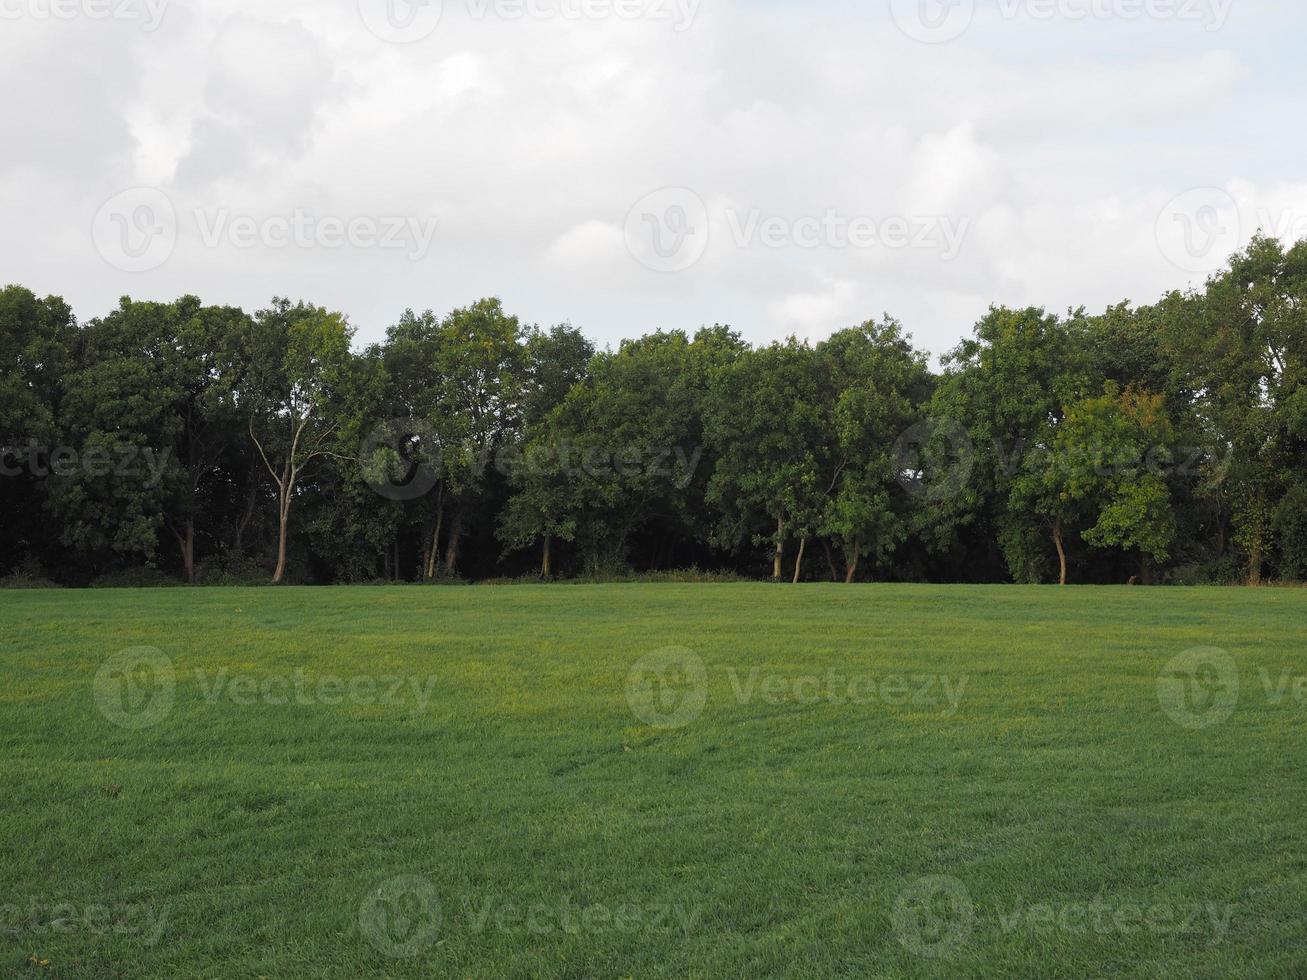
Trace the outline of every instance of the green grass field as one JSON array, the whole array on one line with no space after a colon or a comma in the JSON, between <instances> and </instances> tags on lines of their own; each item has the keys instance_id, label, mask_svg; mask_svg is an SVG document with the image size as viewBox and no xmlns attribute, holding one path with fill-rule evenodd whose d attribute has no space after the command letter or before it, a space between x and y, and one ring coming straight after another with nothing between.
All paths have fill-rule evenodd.
<instances>
[{"instance_id":1,"label":"green grass field","mask_svg":"<svg viewBox=\"0 0 1307 980\"><path fill-rule=\"evenodd\" d=\"M0 749L5 776L0 858L0 975L68 977L814 977L971 976L1304 977L1307 963L1307 591L632 585L628 586L0 592Z\"/></svg>"}]
</instances>

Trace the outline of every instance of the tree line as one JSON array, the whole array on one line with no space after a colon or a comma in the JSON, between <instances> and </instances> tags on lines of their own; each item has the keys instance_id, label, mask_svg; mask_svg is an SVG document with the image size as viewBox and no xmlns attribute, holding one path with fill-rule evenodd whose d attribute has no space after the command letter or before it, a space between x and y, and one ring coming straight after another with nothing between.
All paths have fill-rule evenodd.
<instances>
[{"instance_id":1,"label":"tree line","mask_svg":"<svg viewBox=\"0 0 1307 980\"><path fill-rule=\"evenodd\" d=\"M616 576L688 568L789 581L1257 582L1307 578L1307 246L1258 237L1200 289L1168 294L1151 307L1123 303L1098 314L992 307L935 371L894 318L868 322L813 344L791 340L753 347L727 326L657 332L601 351L572 326L525 325L491 298L446 314L404 312L381 343L357 349L344 314L282 298L253 313L184 296L171 304L124 299L111 314L79 324L66 302L11 285L0 295L0 575L15 583L459 581L526 577Z\"/></svg>"}]
</instances>

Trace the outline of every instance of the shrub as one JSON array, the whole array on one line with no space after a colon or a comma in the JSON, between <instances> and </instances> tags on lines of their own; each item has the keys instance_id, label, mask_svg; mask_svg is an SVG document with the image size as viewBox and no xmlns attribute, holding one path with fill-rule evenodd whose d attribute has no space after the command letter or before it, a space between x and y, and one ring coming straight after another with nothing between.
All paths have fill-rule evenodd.
<instances>
[{"instance_id":1,"label":"shrub","mask_svg":"<svg viewBox=\"0 0 1307 980\"><path fill-rule=\"evenodd\" d=\"M200 564L197 569L197 583L203 586L222 587L241 587L270 585L271 572L260 563L246 556L229 555L211 558Z\"/></svg>"},{"instance_id":2,"label":"shrub","mask_svg":"<svg viewBox=\"0 0 1307 980\"><path fill-rule=\"evenodd\" d=\"M177 587L183 584L180 579L155 568L142 567L128 569L107 573L93 580L90 587L99 589L160 588Z\"/></svg>"},{"instance_id":3,"label":"shrub","mask_svg":"<svg viewBox=\"0 0 1307 980\"><path fill-rule=\"evenodd\" d=\"M0 589L33 589L60 588L58 584L47 578L40 563L34 560L30 560L19 565L8 575L0 578Z\"/></svg>"}]
</instances>

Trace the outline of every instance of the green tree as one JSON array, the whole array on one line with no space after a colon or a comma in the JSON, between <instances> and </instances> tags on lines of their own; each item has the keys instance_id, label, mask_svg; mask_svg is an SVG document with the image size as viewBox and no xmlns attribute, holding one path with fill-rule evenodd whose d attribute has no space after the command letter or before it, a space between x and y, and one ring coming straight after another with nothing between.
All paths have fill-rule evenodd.
<instances>
[{"instance_id":1,"label":"green tree","mask_svg":"<svg viewBox=\"0 0 1307 980\"><path fill-rule=\"evenodd\" d=\"M0 572L22 560L52 558L47 538L41 533L48 525L41 515L46 504L46 483L31 466L33 447L52 449L59 438L59 412L65 379L75 357L79 339L77 325L68 304L56 297L38 298L30 291L16 285L0 290L0 454L0 511L5 515L0 524Z\"/></svg>"},{"instance_id":2,"label":"green tree","mask_svg":"<svg viewBox=\"0 0 1307 980\"><path fill-rule=\"evenodd\" d=\"M736 548L747 538L756 545L767 544L772 556L772 578L782 578L785 543L797 534L802 541L818 526L830 480L831 432L823 424L823 384L818 357L811 347L793 340L746 352L719 372L706 409L707 440L718 461L706 496L721 512L716 539L723 547Z\"/></svg>"},{"instance_id":3,"label":"green tree","mask_svg":"<svg viewBox=\"0 0 1307 980\"><path fill-rule=\"evenodd\" d=\"M469 307L457 309L441 319L429 310L421 315L408 311L388 332L384 355L396 416L412 428L407 454L414 464L429 467L436 479L430 493L405 503L409 521L420 528L423 578L455 573L466 533L480 523L492 524L493 465L506 448L520 445L525 402L544 388L565 383L568 366L558 363L559 376L528 378L527 332L518 319L505 313L498 299L484 299ZM551 343L559 346L562 358L575 333L561 327L555 332L531 338L543 350ZM444 538L444 559L439 555Z\"/></svg>"},{"instance_id":4,"label":"green tree","mask_svg":"<svg viewBox=\"0 0 1307 980\"><path fill-rule=\"evenodd\" d=\"M1220 479L1209 482L1209 490L1222 496L1232 514L1235 540L1243 550L1247 581L1259 584L1267 568L1291 543L1277 539L1277 532L1295 525L1292 520L1277 519L1277 512L1291 489L1304 478L1302 462L1307 445L1305 377L1307 373L1307 243L1300 242L1287 251L1276 239L1258 237L1243 251L1233 257L1230 269L1210 280L1204 292L1173 301L1163 326L1167 348L1175 353L1180 384L1194 393L1193 409L1222 454Z\"/></svg>"},{"instance_id":5,"label":"green tree","mask_svg":"<svg viewBox=\"0 0 1307 980\"><path fill-rule=\"evenodd\" d=\"M838 540L846 560L845 582L854 582L863 559L870 558L875 566L882 566L910 531L910 500L902 493L894 450L896 440L916 419L930 388L924 354L914 351L900 324L887 317L880 325L870 321L857 328L838 332L817 347L817 358L828 382L829 413L825 422L832 435L827 498L822 503L821 535Z\"/></svg>"},{"instance_id":6,"label":"green tree","mask_svg":"<svg viewBox=\"0 0 1307 980\"><path fill-rule=\"evenodd\" d=\"M185 296L174 303L138 302L125 297L110 315L90 322L83 331L80 363L67 379L67 391L61 407L64 440L77 455L62 466L52 461L50 484L52 503L61 519L64 542L84 555L94 570L103 570L116 558L138 556L152 563L157 557L160 531L166 526L168 513L177 500L184 473L178 452L186 439L186 405L194 371L181 340L186 324L200 314L200 300Z\"/></svg>"},{"instance_id":7,"label":"green tree","mask_svg":"<svg viewBox=\"0 0 1307 980\"><path fill-rule=\"evenodd\" d=\"M547 331L532 330L525 349L527 382L524 400L524 443L515 454L507 471L512 492L501 518L499 537L509 551L528 548L539 542L541 549L541 576L548 579L553 573L553 546L556 541L574 542L585 505L585 484L564 464L563 447L565 440L554 417L572 389L585 382L595 347L578 331L566 324Z\"/></svg>"},{"instance_id":8,"label":"green tree","mask_svg":"<svg viewBox=\"0 0 1307 980\"><path fill-rule=\"evenodd\" d=\"M505 313L498 299L484 299L469 307L455 310L442 321L435 368L439 403L442 413L442 466L448 502L452 510L444 562L445 574L453 574L457 567L463 538L474 520L494 522L486 507L487 472L505 447L519 443L526 382L523 346L524 329L517 318Z\"/></svg>"},{"instance_id":9,"label":"green tree","mask_svg":"<svg viewBox=\"0 0 1307 980\"><path fill-rule=\"evenodd\" d=\"M1040 309L993 308L975 327L975 337L960 344L944 361L946 370L932 401L931 416L963 427L975 454L971 483L952 494L928 497L922 522L938 545L953 539L970 525L995 535L1011 572L1016 580L1041 581L1046 564L1041 539L1051 543L1059 561L1059 581L1067 581L1068 503L1048 476L1047 463L1065 407L1099 386L1086 339L1085 317L1078 311L1063 320Z\"/></svg>"},{"instance_id":10,"label":"green tree","mask_svg":"<svg viewBox=\"0 0 1307 980\"><path fill-rule=\"evenodd\" d=\"M286 576L291 515L302 476L314 460L332 456L351 458L346 448L359 446L359 419L346 412L350 395L352 330L343 315L299 302L293 306L288 299L275 298L270 306L253 317L248 336L249 366L236 397L246 417L247 430L277 491L278 538L273 583L282 583Z\"/></svg>"},{"instance_id":11,"label":"green tree","mask_svg":"<svg viewBox=\"0 0 1307 980\"><path fill-rule=\"evenodd\" d=\"M1174 460L1174 433L1162 397L1133 388L1122 391L1115 382L1108 381L1101 397L1087 398L1070 407L1054 441L1050 475L1056 495L1078 509L1089 526L1081 533L1085 541L1099 547L1116 547L1139 553L1141 581L1152 582L1154 566L1169 559L1176 533L1176 525L1166 473Z\"/></svg>"},{"instance_id":12,"label":"green tree","mask_svg":"<svg viewBox=\"0 0 1307 980\"><path fill-rule=\"evenodd\" d=\"M717 370L734 359L741 347L738 337L727 328L718 326L701 330L692 339L682 331L658 332L594 356L585 382L574 386L550 420L546 449L557 461L557 473L543 472L544 480L571 480L564 499L581 502L579 507L568 505L576 523L575 539L589 570L628 564L638 544L647 550L649 568L668 563L677 545L697 539L705 523L703 502L710 468L704 448L704 403Z\"/></svg>"}]
</instances>

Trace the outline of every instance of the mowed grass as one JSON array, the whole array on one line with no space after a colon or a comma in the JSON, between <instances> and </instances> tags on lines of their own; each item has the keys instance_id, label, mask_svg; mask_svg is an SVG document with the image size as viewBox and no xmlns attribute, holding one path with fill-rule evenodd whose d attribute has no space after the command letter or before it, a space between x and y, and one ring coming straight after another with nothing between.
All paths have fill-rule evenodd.
<instances>
[{"instance_id":1,"label":"mowed grass","mask_svg":"<svg viewBox=\"0 0 1307 980\"><path fill-rule=\"evenodd\" d=\"M1301 977L1307 974L1307 696L1307 591L719 585L75 591L0 594L0 765L5 773L0 846L0 974L70 977L813 977L974 976ZM1157 679L1170 660L1196 647L1228 650L1241 684L1229 718L1191 731L1163 710ZM696 711L696 677L671 670L653 702L627 696L634 664L668 646L691 651L704 663L707 696ZM117 652L141 646L160 650L176 673L171 709L146 674L132 701L101 668ZM156 724L134 730L112 720L95 693L124 693L123 712L164 709ZM1229 697L1229 685L1202 675L1191 705L1199 713ZM650 703L680 728L642 722Z\"/></svg>"}]
</instances>

